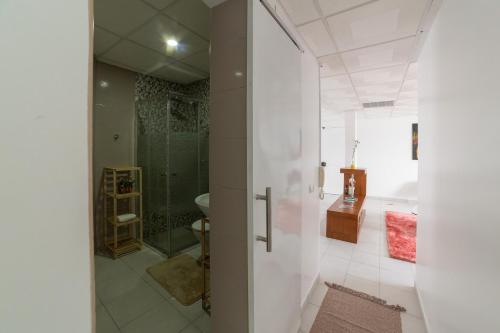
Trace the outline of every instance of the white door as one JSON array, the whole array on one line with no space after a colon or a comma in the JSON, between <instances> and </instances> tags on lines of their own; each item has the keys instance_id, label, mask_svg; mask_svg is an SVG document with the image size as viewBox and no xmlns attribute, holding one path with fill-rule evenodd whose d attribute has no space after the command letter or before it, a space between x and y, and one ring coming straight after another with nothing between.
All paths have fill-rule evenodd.
<instances>
[{"instance_id":1,"label":"white door","mask_svg":"<svg viewBox=\"0 0 500 333\"><path fill-rule=\"evenodd\" d=\"M253 115L252 124L252 158L251 183L254 189L250 190L252 214L251 223L253 239L250 248L250 253L253 258L250 279L250 294L254 301L250 306L250 317L254 333L285 333L296 332L300 323L300 290L301 284L300 259L301 185L301 100L300 79L301 53L259 1L254 1L252 54L253 59L252 92ZM266 194L266 188L270 188L271 198L267 204L265 200L257 200L255 195ZM272 239L272 249L267 249L267 243L255 239L267 235ZM266 228L266 206L268 208L270 227Z\"/></svg>"}]
</instances>

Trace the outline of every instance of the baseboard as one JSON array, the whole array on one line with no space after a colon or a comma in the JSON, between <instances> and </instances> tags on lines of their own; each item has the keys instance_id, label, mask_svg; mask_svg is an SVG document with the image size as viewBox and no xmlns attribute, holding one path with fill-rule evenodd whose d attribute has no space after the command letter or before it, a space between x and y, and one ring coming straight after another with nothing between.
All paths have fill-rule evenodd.
<instances>
[{"instance_id":1,"label":"baseboard","mask_svg":"<svg viewBox=\"0 0 500 333\"><path fill-rule=\"evenodd\" d=\"M426 310L425 309L424 304L422 301L422 296L421 298L420 290L417 285L416 280L415 283L415 288L417 296L421 310L424 323L427 333L432 333L429 328L428 318L426 314Z\"/></svg>"},{"instance_id":2,"label":"baseboard","mask_svg":"<svg viewBox=\"0 0 500 333\"><path fill-rule=\"evenodd\" d=\"M303 311L306 304L309 303L312 296L312 294L316 287L320 282L320 276L319 272L318 272L315 279L310 288L303 302L301 302L301 312Z\"/></svg>"},{"instance_id":3,"label":"baseboard","mask_svg":"<svg viewBox=\"0 0 500 333\"><path fill-rule=\"evenodd\" d=\"M393 201L398 202L408 203L413 204L417 204L419 200L415 199L402 198L390 197L377 196L373 196L369 195L371 196L367 196L367 198L381 200Z\"/></svg>"},{"instance_id":4,"label":"baseboard","mask_svg":"<svg viewBox=\"0 0 500 333\"><path fill-rule=\"evenodd\" d=\"M292 332L302 333L301 329L302 319L302 315L304 311L306 304L310 303L311 298L314 291L318 284L321 283L320 278L320 273L318 272L315 279L310 288L304 300L301 304L301 314L297 329L296 330L292 330Z\"/></svg>"}]
</instances>

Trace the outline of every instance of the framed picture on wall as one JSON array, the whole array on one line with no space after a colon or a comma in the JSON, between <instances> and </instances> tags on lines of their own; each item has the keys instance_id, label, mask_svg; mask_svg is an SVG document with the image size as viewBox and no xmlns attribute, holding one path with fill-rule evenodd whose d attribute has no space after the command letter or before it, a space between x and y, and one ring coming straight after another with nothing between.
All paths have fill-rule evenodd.
<instances>
[{"instance_id":1,"label":"framed picture on wall","mask_svg":"<svg viewBox=\"0 0 500 333\"><path fill-rule=\"evenodd\" d=\"M418 123L413 123L412 126L412 159L414 160L418 160Z\"/></svg>"}]
</instances>

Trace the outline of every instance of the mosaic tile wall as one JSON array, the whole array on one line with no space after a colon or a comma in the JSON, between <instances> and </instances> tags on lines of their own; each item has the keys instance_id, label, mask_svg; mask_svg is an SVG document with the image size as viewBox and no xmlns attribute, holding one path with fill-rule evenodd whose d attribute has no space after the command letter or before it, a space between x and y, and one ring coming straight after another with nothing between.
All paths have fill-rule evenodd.
<instances>
[{"instance_id":1,"label":"mosaic tile wall","mask_svg":"<svg viewBox=\"0 0 500 333\"><path fill-rule=\"evenodd\" d=\"M185 244L176 244L172 236L174 229L182 228L188 230L193 222L202 217L201 213L194 203L194 198L199 194L208 192L208 150L209 122L208 115L209 79L201 80L188 85L177 84L138 73L136 84L135 103L137 118L137 161L144 171L144 236L146 240L157 240L160 233L164 237L169 237L173 241L168 252L177 252L182 247L193 245L196 241L194 237Z\"/></svg>"}]
</instances>

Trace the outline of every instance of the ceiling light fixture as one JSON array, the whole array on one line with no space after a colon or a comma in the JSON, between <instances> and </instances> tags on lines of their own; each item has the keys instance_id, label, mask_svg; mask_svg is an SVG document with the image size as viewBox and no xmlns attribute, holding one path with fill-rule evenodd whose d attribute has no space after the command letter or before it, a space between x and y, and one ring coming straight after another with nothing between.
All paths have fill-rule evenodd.
<instances>
[{"instance_id":1,"label":"ceiling light fixture","mask_svg":"<svg viewBox=\"0 0 500 333\"><path fill-rule=\"evenodd\" d=\"M166 42L168 46L174 47L178 46L178 41L174 39L168 39Z\"/></svg>"}]
</instances>

